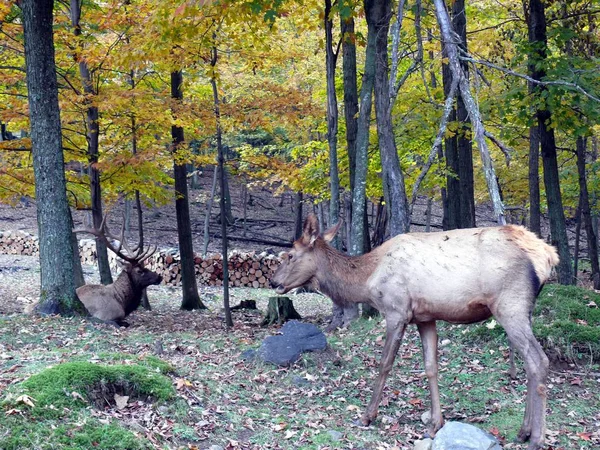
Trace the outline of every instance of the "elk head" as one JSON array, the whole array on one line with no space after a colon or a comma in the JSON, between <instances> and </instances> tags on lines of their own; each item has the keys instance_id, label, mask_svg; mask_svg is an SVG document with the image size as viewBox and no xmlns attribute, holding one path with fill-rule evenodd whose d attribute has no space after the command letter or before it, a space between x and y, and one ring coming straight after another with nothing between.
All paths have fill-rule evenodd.
<instances>
[{"instance_id":1,"label":"elk head","mask_svg":"<svg viewBox=\"0 0 600 450\"><path fill-rule=\"evenodd\" d=\"M108 248L116 254L124 263L121 268L128 276L132 284L135 289L141 290L150 285L158 284L162 281L162 277L154 272L144 267L144 262L156 252L156 247L144 249L140 242L133 250L129 248L124 237L124 228L122 226L121 235L117 237L111 234L108 230L106 224L106 214L101 224L100 229L92 228L75 229L74 233L83 232L91 234L102 240ZM118 246L113 245L115 241L118 242Z\"/></svg>"},{"instance_id":2,"label":"elk head","mask_svg":"<svg viewBox=\"0 0 600 450\"><path fill-rule=\"evenodd\" d=\"M282 257L282 262L274 274L271 280L271 285L278 294L284 294L294 288L308 284L314 281L319 269L318 260L319 251L322 251L329 246L327 243L333 240L341 225L341 221L327 231L321 236L319 233L319 222L315 215L311 213L307 217L304 223L302 236L294 242L292 250L286 253Z\"/></svg>"}]
</instances>

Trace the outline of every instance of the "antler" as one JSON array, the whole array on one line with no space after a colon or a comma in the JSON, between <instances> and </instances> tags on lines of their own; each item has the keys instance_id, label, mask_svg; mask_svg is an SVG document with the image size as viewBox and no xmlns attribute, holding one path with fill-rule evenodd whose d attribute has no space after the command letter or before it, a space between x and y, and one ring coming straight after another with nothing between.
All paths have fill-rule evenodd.
<instances>
[{"instance_id":1,"label":"antler","mask_svg":"<svg viewBox=\"0 0 600 450\"><path fill-rule=\"evenodd\" d=\"M125 240L125 226L123 225L121 229L121 235L118 237L109 232L106 223L108 214L105 214L101 224L100 229L94 228L80 228L72 230L75 233L89 233L101 239L109 249L122 259L132 264L141 265L144 261L150 257L156 252L157 248L156 246L150 247L145 250L139 245L135 247L133 251L129 248ZM114 246L110 239L120 242L119 243L118 247ZM126 253L122 252L122 248L124 248Z\"/></svg>"}]
</instances>

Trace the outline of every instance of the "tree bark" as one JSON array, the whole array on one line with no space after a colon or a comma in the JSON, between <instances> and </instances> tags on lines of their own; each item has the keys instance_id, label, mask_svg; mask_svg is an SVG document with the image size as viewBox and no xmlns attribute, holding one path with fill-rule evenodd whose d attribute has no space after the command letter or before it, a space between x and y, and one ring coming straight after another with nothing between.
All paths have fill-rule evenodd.
<instances>
[{"instance_id":1,"label":"tree bark","mask_svg":"<svg viewBox=\"0 0 600 450\"><path fill-rule=\"evenodd\" d=\"M444 206L444 211L447 215L444 221L447 225L447 229L467 228L475 226L474 191L472 152L471 141L465 134L470 131L471 125L463 98L458 91L456 105L451 112L449 118L450 123L458 121L459 128L456 134L445 139L445 152L446 166L449 172L447 176L446 191L446 202ZM460 47L466 51L466 23L465 4L464 0L458 0L452 3L452 26L459 39ZM452 71L449 64L442 64L442 75L445 97L449 98L453 79ZM468 66L461 61L462 72L468 78ZM444 59L449 56L444 44L442 44L442 51Z\"/></svg>"},{"instance_id":2,"label":"tree bark","mask_svg":"<svg viewBox=\"0 0 600 450\"><path fill-rule=\"evenodd\" d=\"M81 55L75 54L74 58L78 65L87 105L86 112L88 172L90 182L92 219L94 227L100 229L103 219L101 182L100 173L97 167L99 156L99 114L98 107L93 105L93 99L97 94L94 88L92 76L86 61ZM113 282L106 245L102 239L95 237L97 260L101 283L107 285ZM77 40L81 34L80 20L81 16L81 0L70 0L71 23Z\"/></svg>"},{"instance_id":3,"label":"tree bark","mask_svg":"<svg viewBox=\"0 0 600 450\"><path fill-rule=\"evenodd\" d=\"M193 245L188 198L187 169L186 164L178 159L177 153L184 143L184 131L182 127L173 124L171 128L175 187L175 201L180 259L182 292L183 296L181 306L185 310L203 309L207 307L200 301L195 273L195 267ZM183 80L181 70L171 72L171 96L177 105L181 103L183 96L182 86Z\"/></svg>"},{"instance_id":4,"label":"tree bark","mask_svg":"<svg viewBox=\"0 0 600 450\"><path fill-rule=\"evenodd\" d=\"M20 4L23 14L26 72L31 128L31 134L40 252L40 277L41 281L40 300L36 309L43 314L55 314L68 315L76 313L83 314L85 309L76 294L74 285L73 258L64 256L72 254L72 230L69 218L70 213L67 198L58 96L53 35L53 0L22 0Z\"/></svg>"},{"instance_id":5,"label":"tree bark","mask_svg":"<svg viewBox=\"0 0 600 450\"><path fill-rule=\"evenodd\" d=\"M485 137L485 131L478 106L470 91L470 83L464 72L459 59L459 48L453 36L455 36L450 19L443 0L434 0L435 8L438 21L442 35L442 40L446 50L450 69L453 75L458 81L459 90L472 123L473 131L473 138L477 141L485 176L489 194L498 223L502 225L506 224L504 213L504 207L501 197L497 179Z\"/></svg>"},{"instance_id":6,"label":"tree bark","mask_svg":"<svg viewBox=\"0 0 600 450\"><path fill-rule=\"evenodd\" d=\"M529 212L529 229L540 237L541 237L541 215L539 177L539 146L540 142L539 138L538 123L529 127L529 133L530 138L529 149L529 201L530 205Z\"/></svg>"},{"instance_id":7,"label":"tree bark","mask_svg":"<svg viewBox=\"0 0 600 450\"><path fill-rule=\"evenodd\" d=\"M339 221L340 202L339 193L339 179L337 150L338 120L338 107L337 96L335 86L335 74L336 70L337 54L334 49L333 36L333 28L332 5L331 0L325 0L324 22L326 47L326 74L327 96L327 136L329 151L329 167L330 171L329 175L330 185L329 224L332 225ZM335 248L340 249L340 239L336 236L331 243Z\"/></svg>"},{"instance_id":8,"label":"tree bark","mask_svg":"<svg viewBox=\"0 0 600 450\"><path fill-rule=\"evenodd\" d=\"M228 247L227 232L226 207L226 195L225 191L226 187L226 173L224 165L224 151L222 143L220 104L216 80L214 76L210 78L213 93L214 109L216 124L216 134L218 157L218 165L220 177L220 200L222 244L223 288L223 297L226 326L229 328L233 328L233 323L230 306L229 289ZM218 57L218 52L216 46L212 48L211 61L211 65L214 73Z\"/></svg>"},{"instance_id":9,"label":"tree bark","mask_svg":"<svg viewBox=\"0 0 600 450\"><path fill-rule=\"evenodd\" d=\"M295 309L292 301L289 297L283 296L279 296L275 297L270 297L269 300L267 312L260 326L269 326L275 324L280 325L290 320L299 320L302 318Z\"/></svg>"},{"instance_id":10,"label":"tree bark","mask_svg":"<svg viewBox=\"0 0 600 450\"><path fill-rule=\"evenodd\" d=\"M571 256L569 250L565 219L560 188L557 158L557 153L554 130L551 126L551 111L544 106L537 106L536 113L539 132L544 175L544 182L548 207L548 213L550 221L552 244L557 247L560 259L557 269L559 284L572 284L573 278ZM530 0L527 18L529 41L532 45L533 51L531 56L530 73L531 78L542 81L546 75L544 67L547 55L547 35L544 3L540 0ZM534 89L535 94L541 97L547 87L537 84Z\"/></svg>"},{"instance_id":11,"label":"tree bark","mask_svg":"<svg viewBox=\"0 0 600 450\"><path fill-rule=\"evenodd\" d=\"M303 192L297 192L294 196L294 218L295 216L294 225L294 234L293 239L294 241L298 239L302 236L303 218Z\"/></svg>"},{"instance_id":12,"label":"tree bark","mask_svg":"<svg viewBox=\"0 0 600 450\"><path fill-rule=\"evenodd\" d=\"M598 255L597 238L593 226L587 181L586 166L586 155L587 139L580 136L577 139L577 160L578 176L580 192L580 206L581 214L586 233L588 249L588 254L591 264L591 278L593 281L594 289L600 289L600 269Z\"/></svg>"},{"instance_id":13,"label":"tree bark","mask_svg":"<svg viewBox=\"0 0 600 450\"><path fill-rule=\"evenodd\" d=\"M409 214L403 174L402 174L396 146L391 115L388 60L388 34L390 21L392 14L390 0L365 0L365 9L369 34L375 33L375 67L374 92L377 128L382 168L382 181L386 205L389 210L390 230L392 236L407 232L409 228Z\"/></svg>"},{"instance_id":14,"label":"tree bark","mask_svg":"<svg viewBox=\"0 0 600 450\"><path fill-rule=\"evenodd\" d=\"M459 124L459 130L457 143L458 157L458 177L460 196L460 224L459 228L471 228L476 226L475 212L473 162L471 138L470 139L471 125L467 108L460 92L457 96L456 116ZM460 48L466 52L467 48L466 19L465 0L455 0L452 6L452 21L453 27L460 39ZM461 61L464 77L469 78L468 65L466 62Z\"/></svg>"},{"instance_id":15,"label":"tree bark","mask_svg":"<svg viewBox=\"0 0 600 450\"><path fill-rule=\"evenodd\" d=\"M212 208L216 191L216 187L218 178L218 166L214 166L213 171L213 176L210 194L206 210L204 225L204 237L203 256L205 257L207 253L210 238L209 234L210 220Z\"/></svg>"}]
</instances>

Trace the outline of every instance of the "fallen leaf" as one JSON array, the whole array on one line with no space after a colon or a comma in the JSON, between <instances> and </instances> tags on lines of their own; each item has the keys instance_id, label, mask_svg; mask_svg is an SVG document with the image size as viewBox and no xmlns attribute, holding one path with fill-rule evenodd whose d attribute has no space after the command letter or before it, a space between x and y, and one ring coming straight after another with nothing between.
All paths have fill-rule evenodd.
<instances>
[{"instance_id":1,"label":"fallen leaf","mask_svg":"<svg viewBox=\"0 0 600 450\"><path fill-rule=\"evenodd\" d=\"M35 406L33 400L34 399L29 396L24 394L24 395L19 396L16 400L16 403L22 403L33 408Z\"/></svg>"},{"instance_id":2,"label":"fallen leaf","mask_svg":"<svg viewBox=\"0 0 600 450\"><path fill-rule=\"evenodd\" d=\"M116 402L117 409L121 410L123 409L127 406L128 402L129 396L121 396L117 394L114 394L115 404Z\"/></svg>"}]
</instances>

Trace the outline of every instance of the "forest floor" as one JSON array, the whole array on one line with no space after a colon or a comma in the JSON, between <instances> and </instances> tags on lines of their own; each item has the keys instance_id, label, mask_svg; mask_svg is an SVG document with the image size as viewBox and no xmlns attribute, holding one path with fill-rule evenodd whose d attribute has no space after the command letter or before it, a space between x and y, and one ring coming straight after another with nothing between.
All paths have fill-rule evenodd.
<instances>
[{"instance_id":1,"label":"forest floor","mask_svg":"<svg viewBox=\"0 0 600 450\"><path fill-rule=\"evenodd\" d=\"M128 319L131 327L119 329L78 318L41 318L22 314L22 309L39 296L39 265L35 257L0 255L0 449L100 448L235 449L412 449L414 439L422 439L427 431L420 418L430 405L417 331L410 326L386 386L378 418L369 429L354 425L367 404L378 369L384 338L384 320L358 320L347 329L328 334L328 351L306 354L289 369L242 360L243 351L258 347L264 337L278 333L278 327L259 327L271 291L258 289L231 289L231 305L250 299L256 300L259 311L234 311L234 329L224 327L221 290L201 287L201 297L209 310L189 312L180 311L181 295L179 288L154 285L148 290L153 311L136 310ZM544 327L537 330L552 360L548 389L548 441L550 449L594 449L600 447L600 350L600 338L592 345L567 338L575 327L586 327L580 335L594 338L600 327L600 296L580 289L565 290L552 285L545 288L534 316ZM489 322L482 325L460 326L440 325L440 388L445 419L472 423L498 436L506 450L527 448L513 442L522 420L525 403L525 374L520 364L517 381L508 378L506 336ZM99 407L88 402L86 393L64 388L66 398L83 397L80 407L46 408L47 416L34 416L32 405L38 404L38 394L23 390L22 382L42 370L68 361L87 361L114 366L144 364L156 357L170 365L165 371L176 393L170 400L156 403L144 398ZM293 231L293 213L289 194L282 203L266 189L254 189L254 207L248 210L248 217L255 220L246 232L258 240L290 241ZM172 205L146 211L147 242L162 247L176 247L175 213ZM291 297L304 320L323 328L332 307L329 299L318 294L299 294ZM35 208L0 206L0 229L36 231ZM201 246L205 199L191 205L196 250ZM576 318L553 317L560 304L570 311L582 308L593 315ZM232 242L232 249L263 251L270 246L240 240ZM84 266L87 282L98 282L96 268ZM480 225L490 224L488 211L482 209ZM441 222L441 212L434 209L433 224ZM219 251L220 243L214 238L209 251ZM239 222L230 233L242 236ZM424 222L422 205L416 221ZM234 186L232 196L240 199L239 189ZM234 206L234 216L241 218L241 209ZM114 214L115 230L121 216ZM205 191L193 191L193 195L205 195ZM213 233L220 228L212 222ZM271 246L274 252L283 247Z\"/></svg>"},{"instance_id":2,"label":"forest floor","mask_svg":"<svg viewBox=\"0 0 600 450\"><path fill-rule=\"evenodd\" d=\"M419 418L430 406L417 331L410 326L387 384L377 421L369 429L353 425L367 404L376 375L384 339L383 320L360 320L347 329L327 335L329 348L323 353L307 353L289 369L243 360L240 355L249 348L257 348L264 337L277 333L278 327L261 328L259 324L271 291L256 289L231 289L232 305L246 299L256 299L259 311L234 311L234 328L228 331L224 325L221 291L214 288L202 290L202 298L210 310L186 312L180 310L181 293L176 287L152 286L149 291L153 311L138 310L129 317L131 327L118 329L77 318L40 318L0 309L0 405L0 449L92 448L253 449L412 449L413 440L423 438L427 430ZM471 423L498 436L506 450L526 448L513 442L521 422L525 404L525 373L519 363L518 380L509 380L506 336L489 322L483 325L440 326L440 388L445 419ZM154 356L170 365L166 374L176 393L171 400L156 403L134 399L119 407L112 402L99 408L86 401L78 407L43 409L51 415L34 415L28 401L35 405L42 394L23 390L21 383L35 373L64 362L83 361L113 365L142 364ZM554 354L548 387L548 443L552 449L592 449L600 447L600 366L584 347L545 340L545 346L552 345ZM0 256L0 286L11 284L27 287L30 296L35 299L40 273L35 257L19 257L13 266L10 256ZM291 297L304 320L323 328L332 303L318 294L300 294ZM543 309L546 301L565 302L568 296L555 286L548 286L540 300ZM600 295L585 292L577 301L600 304ZM63 390L66 397L87 394L66 386ZM86 268L92 281L98 278L94 270ZM537 311L535 317L544 316L544 311Z\"/></svg>"}]
</instances>

